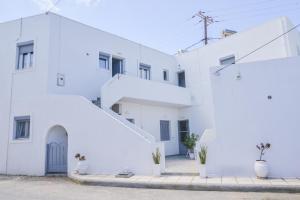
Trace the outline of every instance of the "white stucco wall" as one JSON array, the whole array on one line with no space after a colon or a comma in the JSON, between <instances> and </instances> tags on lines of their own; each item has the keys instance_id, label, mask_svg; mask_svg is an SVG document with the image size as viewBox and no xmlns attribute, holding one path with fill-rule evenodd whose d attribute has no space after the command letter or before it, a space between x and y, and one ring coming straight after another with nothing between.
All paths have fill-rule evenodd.
<instances>
[{"instance_id":1,"label":"white stucco wall","mask_svg":"<svg viewBox=\"0 0 300 200\"><path fill-rule=\"evenodd\" d=\"M211 74L215 110L216 128L217 138L213 146L209 147L212 151L209 155L211 162L208 162L208 169L210 173L228 176L240 175L245 176L254 176L253 162L259 158L259 153L255 146L262 142L267 142L271 143L271 149L266 152L265 158L268 162L270 166L270 177L296 177L300 176L300 163L298 157L300 151L300 147L298 143L300 139L299 132L300 129L299 122L300 109L299 104L300 98L299 91L300 57L290 58L234 65L221 72L219 77ZM241 74L241 80L235 80L238 70ZM272 99L267 98L272 95ZM214 72L215 68L211 70Z\"/></svg>"},{"instance_id":2,"label":"white stucco wall","mask_svg":"<svg viewBox=\"0 0 300 200\"><path fill-rule=\"evenodd\" d=\"M0 173L6 173L7 150L8 138L11 133L10 112L13 107L16 100L21 99L25 96L32 96L46 94L47 82L48 56L49 42L49 23L47 15L39 15L34 17L30 17L22 20L17 20L0 24L0 48L0 82L1 86L0 99L0 146ZM20 71L16 71L17 59L17 44L29 41L34 41L34 46L35 56L33 66L31 69ZM28 160L29 155L28 156L23 158ZM14 158L19 160L19 157Z\"/></svg>"},{"instance_id":3,"label":"white stucco wall","mask_svg":"<svg viewBox=\"0 0 300 200\"><path fill-rule=\"evenodd\" d=\"M113 56L125 59L125 72L131 76L137 76L139 63L151 65L151 80L171 84L177 84L177 71L182 69L186 71L186 82L188 90L192 91L192 107L186 108L175 108L168 105L149 105L149 103L124 103L128 113L134 115L142 112L142 117L138 118L143 127L157 137L159 133L158 125L153 119L163 118L172 120L172 142L166 144L167 155L175 153L178 146L176 120L188 119L190 123L190 131L200 135L206 128L214 127L213 105L209 67L219 65L219 58L234 54L237 59L278 35L292 26L284 17L245 32L237 34L212 44L175 57L96 29L57 15L49 13L0 24L0 37L5 39L0 40L0 85L2 86L0 94L0 173L39 175L43 175L45 171L45 140L47 131L54 125L62 125L70 133L69 148L69 171L75 166L74 154L80 152L86 155L91 165L90 173L114 173L128 167L139 174L148 174L152 165L151 154L152 149L138 138L132 136L133 131L100 112L86 100L74 96L66 98L46 97L47 94L61 94L80 95L90 100L100 96L102 85L111 78L111 70L100 69L98 65L98 52L107 53ZM246 62L292 56L298 53L297 48L300 44L297 34L292 33L244 60ZM18 42L34 41L34 67L28 70L16 72L16 49ZM33 136L28 142L12 142L13 116L31 115ZM65 87L56 86L58 72L65 75ZM163 69L168 69L170 81L163 81ZM116 144L116 148L112 148L112 144ZM162 95L168 94L161 91ZM139 163L133 162L139 159Z\"/></svg>"},{"instance_id":4,"label":"white stucco wall","mask_svg":"<svg viewBox=\"0 0 300 200\"><path fill-rule=\"evenodd\" d=\"M12 135L10 135L10 139L8 151L8 174L45 175L46 148L46 144L48 140L48 132L55 126L59 125L66 129L68 136L68 173L75 169L76 161L74 157L76 153L80 153L86 156L89 166L88 173L99 174L116 174L126 169L138 174L151 174L153 163L151 154L155 148L154 144L148 142L142 137L91 103L85 98L77 96L46 96L32 98L26 98L17 102L14 106L13 111L13 116L21 116L30 113L31 121L31 134L29 140L19 141L12 140Z\"/></svg>"},{"instance_id":5,"label":"white stucco wall","mask_svg":"<svg viewBox=\"0 0 300 200\"><path fill-rule=\"evenodd\" d=\"M99 68L99 52L105 53L115 57L124 59L125 69L125 73L132 76L138 76L139 68L139 63L143 63L151 66L151 80L163 82L163 69L169 69L170 81L166 82L172 84L177 81L176 72L176 59L172 56L128 40L100 30L51 13L49 14L50 26L50 49L49 53L51 57L48 78L48 92L58 94L74 94L84 96L90 99L95 99L100 96L101 86L112 77L111 65L109 70ZM64 74L66 82L64 87L59 87L56 85L57 79L57 73Z\"/></svg>"},{"instance_id":6,"label":"white stucco wall","mask_svg":"<svg viewBox=\"0 0 300 200\"><path fill-rule=\"evenodd\" d=\"M192 94L193 106L182 111L189 118L191 118L191 131L202 134L205 129L214 127L214 122L212 98L211 83L209 73L210 67L220 65L219 59L231 55L235 55L236 60L251 52L255 49L277 37L294 26L290 22L287 18L282 17L245 31L233 35L210 44L204 47L198 48L189 52L175 55L176 57L181 69L185 70L186 74L186 81L187 87L191 90ZM297 55L295 48L296 41L300 41L300 37L295 36L300 33L296 30L279 39L267 46L239 62L241 63L288 57Z\"/></svg>"},{"instance_id":7,"label":"white stucco wall","mask_svg":"<svg viewBox=\"0 0 300 200\"><path fill-rule=\"evenodd\" d=\"M160 140L160 120L170 120L170 141L163 142L165 145L165 151L166 155L175 155L179 153L178 138L178 121L179 117L178 108L169 106L169 107L164 106L152 105L148 103L138 102L140 103L133 103L129 101L124 101L117 102L121 104L121 108L122 116L128 119L134 119L137 126L143 129L154 136L157 142L161 141Z\"/></svg>"}]
</instances>

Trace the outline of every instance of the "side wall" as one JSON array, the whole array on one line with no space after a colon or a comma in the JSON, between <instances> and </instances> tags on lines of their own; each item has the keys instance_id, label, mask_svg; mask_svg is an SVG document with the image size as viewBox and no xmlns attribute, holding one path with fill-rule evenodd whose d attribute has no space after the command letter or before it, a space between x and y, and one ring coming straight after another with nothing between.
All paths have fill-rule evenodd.
<instances>
[{"instance_id":1,"label":"side wall","mask_svg":"<svg viewBox=\"0 0 300 200\"><path fill-rule=\"evenodd\" d=\"M93 104L85 98L77 96L50 95L31 98L25 98L18 101L13 110L13 115L27 114L31 116L31 133L29 141L20 142L11 140L8 155L8 174L14 174L37 175L41 176L45 174L46 152L46 146L49 130L58 125L66 129L68 136L68 173L72 172L76 166L75 154L79 153L86 156L87 161L89 165L88 173L95 174L116 174L125 170L130 170L136 174L147 175L152 174L152 169L153 163L151 154L154 150L154 144L148 142L138 134Z\"/></svg>"},{"instance_id":2,"label":"side wall","mask_svg":"<svg viewBox=\"0 0 300 200\"><path fill-rule=\"evenodd\" d=\"M264 158L267 160L270 166L270 177L300 177L300 163L298 156L300 149L299 141L300 137L299 133L300 129L299 119L300 111L299 103L300 99L299 87L300 83L299 77L300 71L300 57L293 58L274 60L235 65L221 72L220 76L215 76L212 69L211 79L212 81L215 112L217 138L214 146L209 148L213 151L218 146L217 153L208 155L213 162L207 164L210 172L226 176L254 176L253 162L259 158L259 153L256 148L256 144L270 142L272 148L266 153ZM241 79L236 81L237 69L241 74ZM267 98L271 95L271 99Z\"/></svg>"},{"instance_id":3,"label":"side wall","mask_svg":"<svg viewBox=\"0 0 300 200\"><path fill-rule=\"evenodd\" d=\"M49 83L48 87L49 93L62 94L71 94L84 96L89 99L94 99L100 95L102 85L112 77L111 65L109 70L99 68L99 52L111 55L114 57L124 59L125 69L125 73L137 77L139 74L139 63L151 65L151 80L163 82L163 69L169 69L170 80L168 83L172 84L176 83L176 59L172 56L139 44L88 26L80 23L54 14L50 14L51 45L50 52L51 59L50 64L49 79ZM65 75L65 87L57 87L57 73Z\"/></svg>"},{"instance_id":4,"label":"side wall","mask_svg":"<svg viewBox=\"0 0 300 200\"><path fill-rule=\"evenodd\" d=\"M170 141L163 142L165 145L165 151L166 155L175 155L179 153L178 136L178 120L179 118L178 113L178 109L173 107L160 106L152 105L141 103L135 103L123 101L120 101L121 106L122 116L128 119L134 119L136 125L154 136L157 142L160 141L160 120L170 120Z\"/></svg>"},{"instance_id":5,"label":"side wall","mask_svg":"<svg viewBox=\"0 0 300 200\"><path fill-rule=\"evenodd\" d=\"M13 125L13 116L10 112L14 106L16 101L25 97L40 95L45 94L47 90L48 51L49 47L49 19L45 14L0 24L0 59L1 57L0 66L0 83L1 87L0 98L0 159L0 173L6 173L7 149L12 148L18 149L21 145L17 143L10 143L9 140L12 139ZM28 42L33 40L34 46L34 55L33 66L32 68L20 71L16 71L17 61L17 45L20 43ZM26 158L26 156L20 155L15 159L22 157ZM8 143L11 146L8 148Z\"/></svg>"},{"instance_id":6,"label":"side wall","mask_svg":"<svg viewBox=\"0 0 300 200\"><path fill-rule=\"evenodd\" d=\"M246 31L242 32L208 45L204 47L193 50L190 52L179 54L176 57L181 69L186 71L186 81L187 87L191 89L193 98L193 107L185 109L183 112L188 118L191 118L191 127L192 131L197 133L202 134L205 129L214 128L214 122L211 85L209 71L210 67L220 65L219 59L231 55L235 55L236 60L247 54L262 45L268 42L293 27L287 18L283 17ZM281 38L257 52L239 62L242 63L295 56L297 55L295 48L296 41L300 41L300 37L295 36L300 33L296 30Z\"/></svg>"}]
</instances>

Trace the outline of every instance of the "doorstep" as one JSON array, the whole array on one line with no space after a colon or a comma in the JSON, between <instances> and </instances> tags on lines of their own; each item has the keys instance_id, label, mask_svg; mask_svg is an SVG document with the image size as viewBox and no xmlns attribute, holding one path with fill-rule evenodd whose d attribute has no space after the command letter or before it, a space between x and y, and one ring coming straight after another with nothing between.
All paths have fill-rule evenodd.
<instances>
[{"instance_id":1,"label":"doorstep","mask_svg":"<svg viewBox=\"0 0 300 200\"><path fill-rule=\"evenodd\" d=\"M86 185L118 187L138 188L161 189L187 190L206 191L227 191L250 192L285 192L300 193L300 178L288 179L267 179L263 180L249 177L227 177L205 178L201 178L198 176L172 176L162 175L161 177L143 176L134 176L130 178L117 178L112 175L84 175L72 174L68 177L75 182L81 184Z\"/></svg>"}]
</instances>

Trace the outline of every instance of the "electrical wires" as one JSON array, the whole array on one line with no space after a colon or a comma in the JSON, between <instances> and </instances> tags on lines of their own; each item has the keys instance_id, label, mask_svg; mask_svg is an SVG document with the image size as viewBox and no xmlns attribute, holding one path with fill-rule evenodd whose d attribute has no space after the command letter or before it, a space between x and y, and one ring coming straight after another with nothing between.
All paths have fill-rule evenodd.
<instances>
[{"instance_id":1,"label":"electrical wires","mask_svg":"<svg viewBox=\"0 0 300 200\"><path fill-rule=\"evenodd\" d=\"M236 63L242 60L256 52L260 50L277 40L285 35L298 28L299 26L300 28L300 24L297 25L285 32L268 42L260 46L249 53L236 60L236 62L234 63ZM223 70L233 65L234 64L229 64L217 70L215 73L217 75Z\"/></svg>"}]
</instances>

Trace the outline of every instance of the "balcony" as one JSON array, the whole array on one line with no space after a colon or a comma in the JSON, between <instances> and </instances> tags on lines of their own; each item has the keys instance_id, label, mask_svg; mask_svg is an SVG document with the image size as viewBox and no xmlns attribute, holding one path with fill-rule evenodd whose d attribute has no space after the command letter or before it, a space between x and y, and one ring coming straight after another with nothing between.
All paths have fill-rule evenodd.
<instances>
[{"instance_id":1,"label":"balcony","mask_svg":"<svg viewBox=\"0 0 300 200\"><path fill-rule=\"evenodd\" d=\"M162 83L149 80L142 79L127 75L119 74L116 75L103 86L101 94L102 104L105 107L110 107L117 102L121 100L127 100L132 101L138 103L148 103L156 105L162 105L178 107L185 107L191 105L191 97L190 93L188 89L169 84Z\"/></svg>"}]
</instances>

